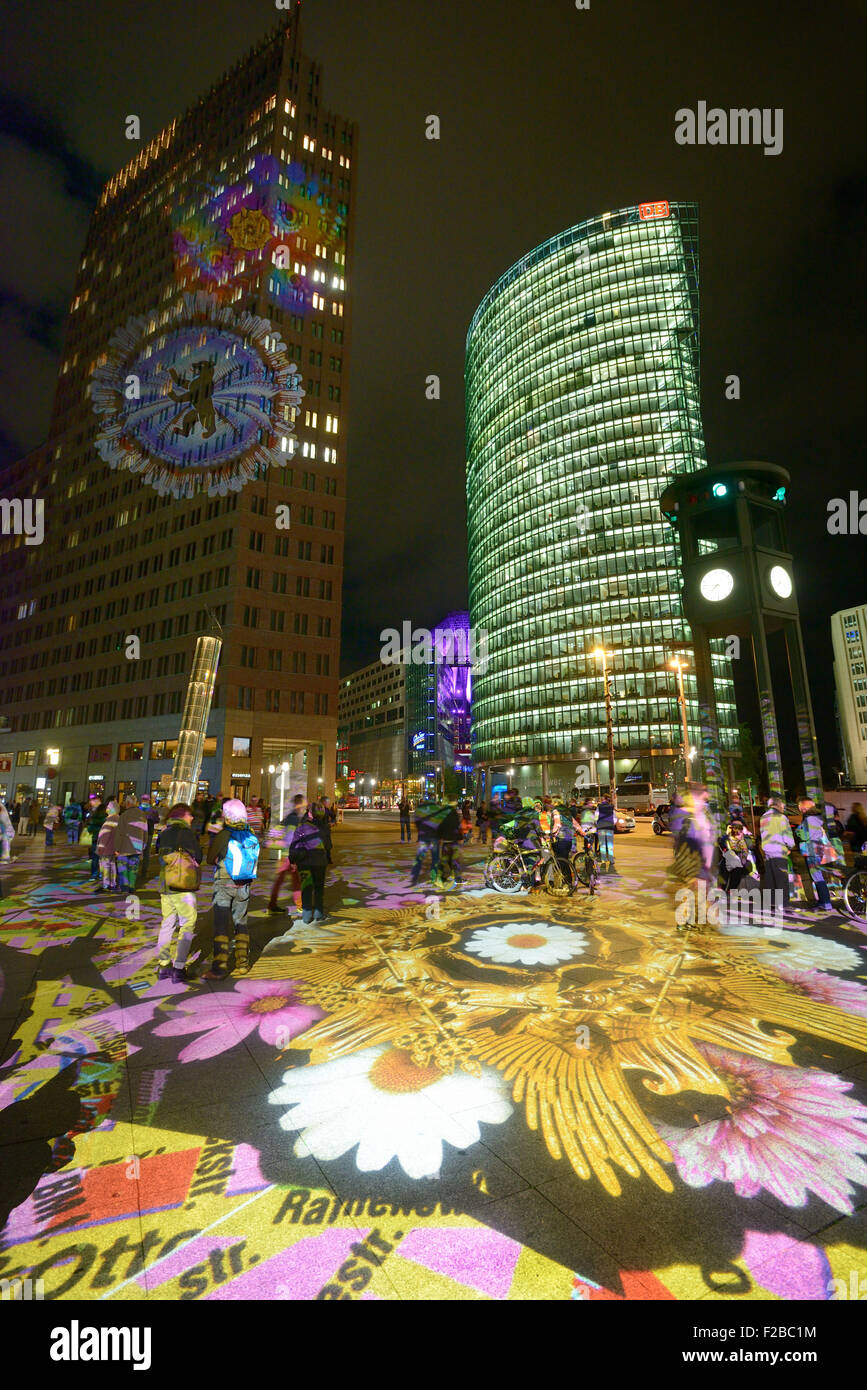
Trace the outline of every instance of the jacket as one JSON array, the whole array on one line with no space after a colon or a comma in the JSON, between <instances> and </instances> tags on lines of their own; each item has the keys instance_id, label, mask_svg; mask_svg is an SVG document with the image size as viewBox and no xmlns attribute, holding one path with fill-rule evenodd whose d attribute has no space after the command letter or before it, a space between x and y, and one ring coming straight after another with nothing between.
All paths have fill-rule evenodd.
<instances>
[{"instance_id":1,"label":"jacket","mask_svg":"<svg viewBox=\"0 0 867 1390\"><path fill-rule=\"evenodd\" d=\"M115 837L118 824L118 816L114 814L106 818L99 832L97 843L97 857L102 858L111 858L116 854Z\"/></svg>"},{"instance_id":2,"label":"jacket","mask_svg":"<svg viewBox=\"0 0 867 1390\"><path fill-rule=\"evenodd\" d=\"M597 812L597 829L604 831L614 831L616 819L613 803L603 799L598 803Z\"/></svg>"},{"instance_id":3,"label":"jacket","mask_svg":"<svg viewBox=\"0 0 867 1390\"><path fill-rule=\"evenodd\" d=\"M62 815L65 824L76 823L82 821L82 808L78 803L70 802L64 809Z\"/></svg>"},{"instance_id":4,"label":"jacket","mask_svg":"<svg viewBox=\"0 0 867 1390\"><path fill-rule=\"evenodd\" d=\"M231 826L226 825L211 835L211 839L207 851L206 862L211 865L216 865L215 883L218 881L233 831L243 831L257 841L257 837L249 827L236 825ZM160 852L163 847L163 838L161 833L160 840ZM223 869L224 878L230 877ZM256 878L255 872L253 878L248 881L252 882Z\"/></svg>"},{"instance_id":5,"label":"jacket","mask_svg":"<svg viewBox=\"0 0 867 1390\"><path fill-rule=\"evenodd\" d=\"M461 815L455 807L449 807L447 812L441 820L439 830L439 837L444 843L455 842L462 838L461 823Z\"/></svg>"},{"instance_id":6,"label":"jacket","mask_svg":"<svg viewBox=\"0 0 867 1390\"><path fill-rule=\"evenodd\" d=\"M300 867L308 866L324 866L328 861L331 853L332 843L328 817L313 816L308 810L300 820L296 813L292 813L284 819L283 824L287 831L286 842L286 851L288 859Z\"/></svg>"},{"instance_id":7,"label":"jacket","mask_svg":"<svg viewBox=\"0 0 867 1390\"><path fill-rule=\"evenodd\" d=\"M173 891L166 886L164 856L181 849L195 859L196 863L201 864L202 858L202 849L199 839L193 830L182 821L170 821L160 833L159 854L160 873L159 878L160 893L168 893Z\"/></svg>"},{"instance_id":8,"label":"jacket","mask_svg":"<svg viewBox=\"0 0 867 1390\"><path fill-rule=\"evenodd\" d=\"M141 854L149 839L149 827L145 812L138 806L124 811L119 815L115 837L115 853L120 856L133 856Z\"/></svg>"},{"instance_id":9,"label":"jacket","mask_svg":"<svg viewBox=\"0 0 867 1390\"><path fill-rule=\"evenodd\" d=\"M796 846L788 817L781 811L772 808L765 811L760 820L761 849L765 859L785 859Z\"/></svg>"},{"instance_id":10,"label":"jacket","mask_svg":"<svg viewBox=\"0 0 867 1390\"><path fill-rule=\"evenodd\" d=\"M798 840L801 851L807 864L814 867L820 864L824 847L830 846L821 814L815 807L804 815L801 823L798 827Z\"/></svg>"}]
</instances>

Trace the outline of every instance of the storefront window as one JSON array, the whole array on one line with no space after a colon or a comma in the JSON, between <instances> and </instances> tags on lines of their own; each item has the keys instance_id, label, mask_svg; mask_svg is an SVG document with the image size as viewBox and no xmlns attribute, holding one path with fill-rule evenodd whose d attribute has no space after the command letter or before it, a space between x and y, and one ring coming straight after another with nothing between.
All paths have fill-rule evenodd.
<instances>
[{"instance_id":1,"label":"storefront window","mask_svg":"<svg viewBox=\"0 0 867 1390\"><path fill-rule=\"evenodd\" d=\"M90 747L88 757L88 762L92 763L97 762L110 762L112 759L113 745L99 745Z\"/></svg>"},{"instance_id":2,"label":"storefront window","mask_svg":"<svg viewBox=\"0 0 867 1390\"><path fill-rule=\"evenodd\" d=\"M35 764L36 760L36 750L30 750L28 751L19 751L17 758L17 763L19 767L26 766L31 766Z\"/></svg>"},{"instance_id":3,"label":"storefront window","mask_svg":"<svg viewBox=\"0 0 867 1390\"><path fill-rule=\"evenodd\" d=\"M128 796L137 797L137 783L134 781L120 781L118 789L120 798L122 799Z\"/></svg>"},{"instance_id":4,"label":"storefront window","mask_svg":"<svg viewBox=\"0 0 867 1390\"><path fill-rule=\"evenodd\" d=\"M118 751L118 761L135 761L143 759L144 745L141 743L127 743L119 745Z\"/></svg>"}]
</instances>

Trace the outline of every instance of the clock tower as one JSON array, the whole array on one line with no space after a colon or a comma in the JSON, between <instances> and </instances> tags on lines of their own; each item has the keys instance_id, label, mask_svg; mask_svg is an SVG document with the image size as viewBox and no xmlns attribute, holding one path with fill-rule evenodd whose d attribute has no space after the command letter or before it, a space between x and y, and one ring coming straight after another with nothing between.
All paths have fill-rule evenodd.
<instances>
[{"instance_id":1,"label":"clock tower","mask_svg":"<svg viewBox=\"0 0 867 1390\"><path fill-rule=\"evenodd\" d=\"M782 631L788 660L776 683L788 679L793 695L805 789L820 805L822 800L821 776L793 572L793 562L787 546L784 513L789 473L779 465L757 462L724 464L673 478L660 499L663 515L679 535L683 584L683 609L693 635L705 773L712 795L721 795L720 744L714 695L712 639L725 639L729 658L744 649L752 652L771 792L783 792L778 725L767 636Z\"/></svg>"}]
</instances>

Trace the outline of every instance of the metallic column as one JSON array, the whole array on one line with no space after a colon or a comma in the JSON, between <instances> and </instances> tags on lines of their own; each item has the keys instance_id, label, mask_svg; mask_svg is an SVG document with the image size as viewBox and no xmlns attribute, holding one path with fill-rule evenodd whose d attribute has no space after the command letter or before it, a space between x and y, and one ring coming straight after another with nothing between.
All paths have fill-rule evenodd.
<instances>
[{"instance_id":1,"label":"metallic column","mask_svg":"<svg viewBox=\"0 0 867 1390\"><path fill-rule=\"evenodd\" d=\"M801 758L806 792L820 807L824 800L819 756L808 682L803 644L799 622L790 620L785 623L784 630L794 702Z\"/></svg>"},{"instance_id":2,"label":"metallic column","mask_svg":"<svg viewBox=\"0 0 867 1390\"><path fill-rule=\"evenodd\" d=\"M770 792L774 794L783 794L780 747L764 621L762 615L754 612L751 617L752 643Z\"/></svg>"},{"instance_id":3,"label":"metallic column","mask_svg":"<svg viewBox=\"0 0 867 1390\"><path fill-rule=\"evenodd\" d=\"M216 676L223 641L222 628L211 613L209 632L197 639L168 796L169 807L180 802L191 803L197 792L205 736L212 703Z\"/></svg>"},{"instance_id":4,"label":"metallic column","mask_svg":"<svg viewBox=\"0 0 867 1390\"><path fill-rule=\"evenodd\" d=\"M707 787L711 807L715 807L717 815L722 813L724 796L720 751L720 735L716 707L713 671L709 641L703 630L693 633L696 681L698 697L702 759L704 764L704 780Z\"/></svg>"}]
</instances>

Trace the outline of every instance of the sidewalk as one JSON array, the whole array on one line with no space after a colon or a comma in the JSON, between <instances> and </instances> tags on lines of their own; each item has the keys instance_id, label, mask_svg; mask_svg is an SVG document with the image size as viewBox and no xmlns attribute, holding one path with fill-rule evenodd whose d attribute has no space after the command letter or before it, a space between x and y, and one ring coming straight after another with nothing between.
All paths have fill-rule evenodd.
<instances>
[{"instance_id":1,"label":"sidewalk","mask_svg":"<svg viewBox=\"0 0 867 1390\"><path fill-rule=\"evenodd\" d=\"M339 826L325 900L333 917L322 927L294 927L287 943L269 945L290 923L266 913L271 871L250 905L255 961L250 975L184 986L154 980L159 903L155 879L133 899L96 897L82 883L85 851L29 843L5 876L0 921L0 1277L41 1277L47 1298L108 1299L815 1299L827 1297L829 1281L867 1263L867 937L839 919L804 920L771 938L762 930L677 936L665 873L671 850L642 831L616 840L619 873L593 898L501 897L482 886L480 846L465 851L466 889L458 895L408 886L415 846L400 845L396 821L372 842ZM210 933L206 882L195 949L206 958Z\"/></svg>"}]
</instances>

